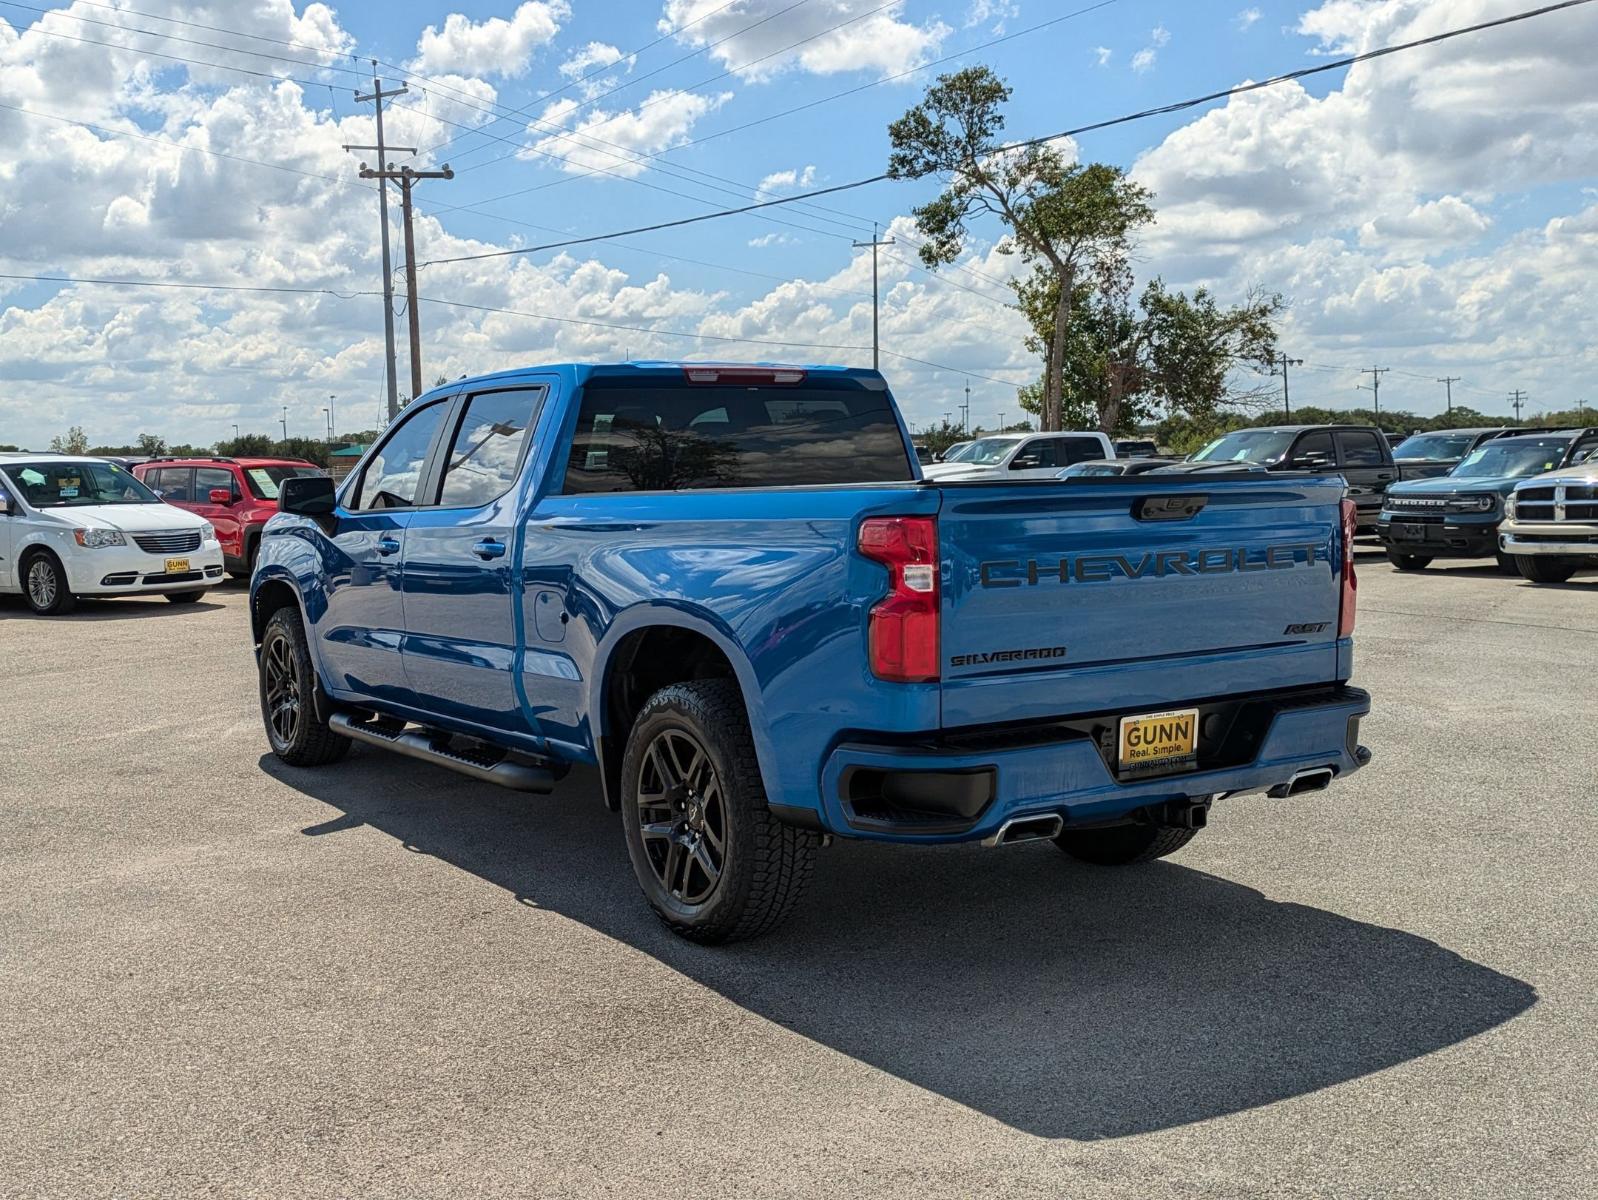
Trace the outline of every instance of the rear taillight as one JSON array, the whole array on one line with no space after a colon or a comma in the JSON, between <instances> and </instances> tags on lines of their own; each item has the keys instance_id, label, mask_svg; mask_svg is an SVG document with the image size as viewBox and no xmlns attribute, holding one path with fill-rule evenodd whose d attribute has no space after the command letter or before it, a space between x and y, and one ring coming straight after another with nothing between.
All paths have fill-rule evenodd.
<instances>
[{"instance_id":1,"label":"rear taillight","mask_svg":"<svg viewBox=\"0 0 1598 1200\"><path fill-rule=\"evenodd\" d=\"M857 543L860 554L889 568L889 595L872 608L869 618L869 656L872 673L880 679L899 682L930 682L939 680L940 614L936 520L930 516L872 517L861 524Z\"/></svg>"},{"instance_id":2,"label":"rear taillight","mask_svg":"<svg viewBox=\"0 0 1598 1200\"><path fill-rule=\"evenodd\" d=\"M1345 498L1341 501L1342 547L1342 577L1340 611L1338 634L1339 638L1350 636L1355 626L1356 614L1357 583L1354 558L1354 541L1357 531L1357 508L1353 500Z\"/></svg>"}]
</instances>

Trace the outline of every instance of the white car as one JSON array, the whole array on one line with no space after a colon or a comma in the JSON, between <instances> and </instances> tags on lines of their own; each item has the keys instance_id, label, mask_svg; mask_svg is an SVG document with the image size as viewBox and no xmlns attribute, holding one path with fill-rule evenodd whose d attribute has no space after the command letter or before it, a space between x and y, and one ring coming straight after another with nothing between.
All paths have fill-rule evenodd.
<instances>
[{"instance_id":1,"label":"white car","mask_svg":"<svg viewBox=\"0 0 1598 1200\"><path fill-rule=\"evenodd\" d=\"M212 525L201 517L165 503L121 465L99 458L65 455L0 453L0 593L21 593L35 612L48 616L69 611L80 596L163 595L176 604L193 602L223 578L222 552Z\"/></svg>"},{"instance_id":2,"label":"white car","mask_svg":"<svg viewBox=\"0 0 1598 1200\"><path fill-rule=\"evenodd\" d=\"M1002 434L980 438L970 444L957 461L947 461L923 467L922 474L927 479L954 481L1002 478L1013 479L1056 479L1061 469L1082 461L1112 459L1116 457L1113 445L1105 434L1096 432Z\"/></svg>"}]
</instances>

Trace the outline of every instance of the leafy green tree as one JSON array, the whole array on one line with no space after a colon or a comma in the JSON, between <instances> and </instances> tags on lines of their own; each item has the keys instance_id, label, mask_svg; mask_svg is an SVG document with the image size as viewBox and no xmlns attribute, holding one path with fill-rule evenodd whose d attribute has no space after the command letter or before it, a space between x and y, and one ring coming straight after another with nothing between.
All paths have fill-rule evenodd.
<instances>
[{"instance_id":1,"label":"leafy green tree","mask_svg":"<svg viewBox=\"0 0 1598 1200\"><path fill-rule=\"evenodd\" d=\"M915 433L915 441L924 446L935 455L941 454L955 443L967 440L974 435L967 434L961 426L943 418L937 426L929 426Z\"/></svg>"},{"instance_id":2,"label":"leafy green tree","mask_svg":"<svg viewBox=\"0 0 1598 1200\"><path fill-rule=\"evenodd\" d=\"M73 425L65 435L57 435L51 439L50 450L54 453L81 455L87 454L89 450L89 441L81 425Z\"/></svg>"},{"instance_id":3,"label":"leafy green tree","mask_svg":"<svg viewBox=\"0 0 1598 1200\"><path fill-rule=\"evenodd\" d=\"M1274 319L1284 305L1279 294L1252 293L1239 305L1223 307L1206 288L1199 288L1192 296L1168 290L1160 278L1153 279L1134 303L1126 294L1078 288L1065 347L1062 418L1073 427L1096 427L1111 435L1124 435L1158 414L1181 410L1200 418L1224 405L1263 408L1273 403L1273 388L1234 386L1240 365L1265 371L1275 353ZM1058 303L1055 276L1039 270L1017 287L1019 306L1033 328L1026 345L1035 352L1053 340ZM1044 399L1042 382L1019 389L1022 407L1040 413Z\"/></svg>"},{"instance_id":4,"label":"leafy green tree","mask_svg":"<svg viewBox=\"0 0 1598 1200\"><path fill-rule=\"evenodd\" d=\"M230 439L224 439L217 444L217 453L226 457L246 457L271 456L275 454L276 442L271 437L261 434L249 433Z\"/></svg>"},{"instance_id":5,"label":"leafy green tree","mask_svg":"<svg viewBox=\"0 0 1598 1200\"><path fill-rule=\"evenodd\" d=\"M164 439L155 434L141 433L136 437L136 454L146 457L155 457L167 453L167 445Z\"/></svg>"},{"instance_id":6,"label":"leafy green tree","mask_svg":"<svg viewBox=\"0 0 1598 1200\"><path fill-rule=\"evenodd\" d=\"M913 210L919 231L926 239L919 256L930 269L955 261L965 246L970 221L985 214L999 218L1008 231L997 247L1051 275L1057 288L1053 330L1047 344L1041 401L1042 429L1061 429L1067 342L1072 322L1072 301L1081 285L1099 293L1115 290L1128 278L1133 234L1154 218L1148 190L1126 178L1121 169L1105 164L1070 164L1052 144L1006 145L1002 107L1012 92L987 66L976 66L938 77L921 102L888 127L892 146L888 174L900 179L940 178L945 188L935 199Z\"/></svg>"}]
</instances>

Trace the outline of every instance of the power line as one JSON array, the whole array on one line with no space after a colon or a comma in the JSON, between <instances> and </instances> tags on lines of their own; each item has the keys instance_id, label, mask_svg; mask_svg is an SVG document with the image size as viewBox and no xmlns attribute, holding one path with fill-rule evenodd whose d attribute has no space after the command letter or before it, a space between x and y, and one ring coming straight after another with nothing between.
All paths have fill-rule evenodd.
<instances>
[{"instance_id":1,"label":"power line","mask_svg":"<svg viewBox=\"0 0 1598 1200\"><path fill-rule=\"evenodd\" d=\"M1008 149L1021 149L1190 108L1238 94L1244 94L1411 49L1436 44L1469 34L1588 4L1594 0L1561 0L1561 2L1387 47L1383 47L1192 98L1010 144ZM598 234L550 244L430 261L422 266L525 254L706 221L856 189L893 178L886 172L867 178L753 204L622 231L615 234Z\"/></svg>"}]
</instances>

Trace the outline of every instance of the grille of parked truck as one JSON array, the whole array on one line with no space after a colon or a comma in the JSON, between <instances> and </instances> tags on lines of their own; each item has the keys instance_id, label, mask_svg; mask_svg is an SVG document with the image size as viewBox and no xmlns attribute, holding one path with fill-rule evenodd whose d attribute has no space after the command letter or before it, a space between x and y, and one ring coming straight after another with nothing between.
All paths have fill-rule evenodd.
<instances>
[{"instance_id":1,"label":"grille of parked truck","mask_svg":"<svg viewBox=\"0 0 1598 1200\"><path fill-rule=\"evenodd\" d=\"M1506 517L1500 528L1502 551L1512 556L1522 576L1535 583L1562 583L1578 570L1598 567L1598 446L1594 447L1590 457L1580 464L1527 480L1515 489L1508 503Z\"/></svg>"},{"instance_id":2,"label":"grille of parked truck","mask_svg":"<svg viewBox=\"0 0 1598 1200\"><path fill-rule=\"evenodd\" d=\"M1370 758L1358 735L1370 698L1350 685L1356 585L1352 553L1355 513L1337 470L1095 477L925 479L885 380L876 371L826 367L655 363L537 367L447 384L412 403L338 490L328 478L288 479L264 536L250 594L263 716L272 752L295 767L330 763L357 740L524 791L547 792L572 763L595 763L645 897L665 924L688 938L711 943L763 933L793 908L820 848L832 837L999 846L1047 838L1073 860L1124 866L1174 853L1206 825L1212 806L1247 792L1298 798L1343 778Z\"/></svg>"}]
</instances>

